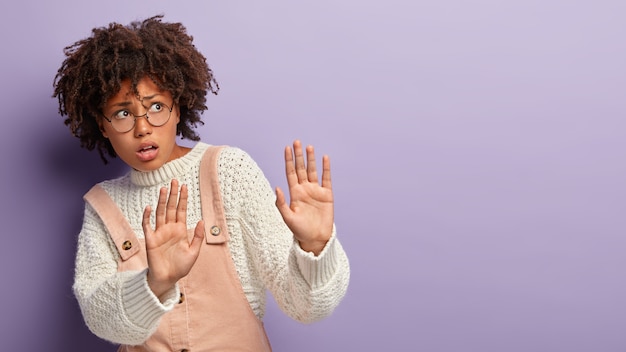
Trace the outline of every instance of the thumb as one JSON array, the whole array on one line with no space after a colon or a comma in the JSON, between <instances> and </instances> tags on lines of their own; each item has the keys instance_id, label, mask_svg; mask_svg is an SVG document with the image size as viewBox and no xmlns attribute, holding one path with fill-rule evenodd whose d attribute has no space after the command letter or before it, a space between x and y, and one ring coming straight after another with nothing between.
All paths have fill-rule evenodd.
<instances>
[{"instance_id":1,"label":"thumb","mask_svg":"<svg viewBox=\"0 0 626 352\"><path fill-rule=\"evenodd\" d=\"M293 212L289 205L286 201L284 193L279 187L276 187L276 205L285 223L289 226L292 222Z\"/></svg>"},{"instance_id":2,"label":"thumb","mask_svg":"<svg viewBox=\"0 0 626 352\"><path fill-rule=\"evenodd\" d=\"M276 199L275 204L279 211L282 215L284 217L288 214L291 209L289 207L286 202L285 196L281 188L280 187L276 187Z\"/></svg>"},{"instance_id":3,"label":"thumb","mask_svg":"<svg viewBox=\"0 0 626 352\"><path fill-rule=\"evenodd\" d=\"M190 244L190 247L195 254L198 255L200 251L201 246L205 236L205 232L204 221L200 220L197 224L194 231L194 236Z\"/></svg>"}]
</instances>

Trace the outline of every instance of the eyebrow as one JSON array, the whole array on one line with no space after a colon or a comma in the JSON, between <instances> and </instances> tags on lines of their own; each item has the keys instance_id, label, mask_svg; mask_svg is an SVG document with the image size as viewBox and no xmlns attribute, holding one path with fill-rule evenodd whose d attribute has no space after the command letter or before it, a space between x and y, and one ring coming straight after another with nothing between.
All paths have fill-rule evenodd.
<instances>
[{"instance_id":1,"label":"eyebrow","mask_svg":"<svg viewBox=\"0 0 626 352\"><path fill-rule=\"evenodd\" d=\"M162 96L164 94L159 93L155 93L155 94L148 96L144 96L144 97L140 99L140 101L147 100L151 100L158 96Z\"/></svg>"},{"instance_id":2,"label":"eyebrow","mask_svg":"<svg viewBox=\"0 0 626 352\"><path fill-rule=\"evenodd\" d=\"M125 100L127 101L122 101L111 105L110 107L126 107L133 104L132 103L130 100ZM147 96L145 96L138 101L143 102L144 100L148 100L149 101L153 99L158 96L163 96L163 94L161 93L157 93Z\"/></svg>"}]
</instances>

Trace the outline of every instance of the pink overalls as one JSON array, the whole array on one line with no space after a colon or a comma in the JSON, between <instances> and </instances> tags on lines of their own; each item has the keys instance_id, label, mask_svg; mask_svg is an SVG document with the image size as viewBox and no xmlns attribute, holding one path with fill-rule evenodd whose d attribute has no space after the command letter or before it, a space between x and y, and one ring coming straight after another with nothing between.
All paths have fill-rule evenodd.
<instances>
[{"instance_id":1,"label":"pink overalls","mask_svg":"<svg viewBox=\"0 0 626 352\"><path fill-rule=\"evenodd\" d=\"M202 211L202 216L205 223L205 240L198 258L189 274L178 282L181 293L179 303L174 309L163 316L156 332L140 346L121 345L118 351L185 351L189 352L208 351L249 351L260 352L272 351L262 323L254 314L244 293L228 248L229 235L223 209L216 163L221 147L210 146L206 151L201 162L200 173L200 184ZM105 191L96 184L84 197L98 213L108 230L121 256L118 265L118 271L143 270L147 265L144 240L137 238L119 209ZM193 227L187 231L193 237Z\"/></svg>"}]
</instances>

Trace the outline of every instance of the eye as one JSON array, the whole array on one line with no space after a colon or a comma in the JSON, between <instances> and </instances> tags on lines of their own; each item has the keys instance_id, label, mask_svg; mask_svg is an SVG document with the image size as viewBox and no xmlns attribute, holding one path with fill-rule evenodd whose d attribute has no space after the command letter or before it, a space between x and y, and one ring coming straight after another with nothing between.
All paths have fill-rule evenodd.
<instances>
[{"instance_id":1,"label":"eye","mask_svg":"<svg viewBox=\"0 0 626 352\"><path fill-rule=\"evenodd\" d=\"M129 111L125 110L120 110L113 115L113 118L117 120L123 120L128 118L132 116L132 115Z\"/></svg>"},{"instance_id":2,"label":"eye","mask_svg":"<svg viewBox=\"0 0 626 352\"><path fill-rule=\"evenodd\" d=\"M160 112L164 110L164 105L161 103L157 102L150 105L149 110L150 113L156 113Z\"/></svg>"}]
</instances>

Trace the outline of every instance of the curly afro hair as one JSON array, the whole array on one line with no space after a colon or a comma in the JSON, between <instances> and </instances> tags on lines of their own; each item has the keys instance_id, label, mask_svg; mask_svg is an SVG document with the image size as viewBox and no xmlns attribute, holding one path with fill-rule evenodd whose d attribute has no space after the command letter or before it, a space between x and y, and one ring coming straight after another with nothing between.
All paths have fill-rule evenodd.
<instances>
[{"instance_id":1,"label":"curly afro hair","mask_svg":"<svg viewBox=\"0 0 626 352\"><path fill-rule=\"evenodd\" d=\"M198 124L202 125L201 114L206 108L206 92L217 94L219 87L204 57L192 43L193 37L187 34L186 29L181 23L166 23L161 20L163 16L159 15L140 21L135 21L126 26L116 23L110 23L108 27L93 28L91 37L78 41L64 49L65 58L54 79L54 97L58 98L60 115L67 116L64 122L69 127L72 134L80 139L81 146L89 150L97 149L103 161L107 164L107 155L113 158L117 156L109 140L103 137L97 122L102 118L102 111L109 98L119 91L123 80L130 80L132 89L137 94L137 82L146 76L151 78L159 88L170 92L180 109L180 122L177 126L177 136L197 141L199 137L194 129Z\"/></svg>"}]
</instances>

